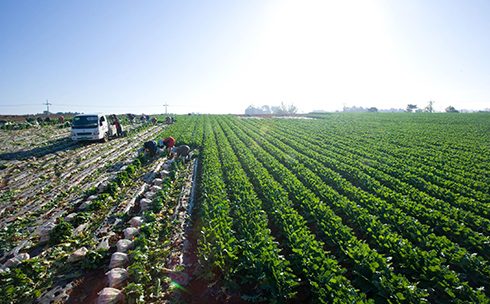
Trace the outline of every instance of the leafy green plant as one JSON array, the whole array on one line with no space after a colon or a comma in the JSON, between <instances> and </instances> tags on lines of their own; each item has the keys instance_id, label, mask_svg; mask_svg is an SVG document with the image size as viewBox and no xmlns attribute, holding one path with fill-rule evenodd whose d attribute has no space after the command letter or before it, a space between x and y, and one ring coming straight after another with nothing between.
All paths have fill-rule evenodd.
<instances>
[{"instance_id":1,"label":"leafy green plant","mask_svg":"<svg viewBox=\"0 0 490 304\"><path fill-rule=\"evenodd\" d=\"M49 243L50 245L54 245L64 241L66 241L70 239L72 235L73 227L70 223L65 221L62 218L57 225L49 232Z\"/></svg>"},{"instance_id":2,"label":"leafy green plant","mask_svg":"<svg viewBox=\"0 0 490 304\"><path fill-rule=\"evenodd\" d=\"M131 282L123 290L126 297L126 302L129 304L141 304L145 303L144 298L144 287L140 284Z\"/></svg>"},{"instance_id":3,"label":"leafy green plant","mask_svg":"<svg viewBox=\"0 0 490 304\"><path fill-rule=\"evenodd\" d=\"M99 249L101 250L90 250L85 256L81 263L81 268L87 270L96 269L102 266L107 260L108 255L108 251L103 249Z\"/></svg>"}]
</instances>

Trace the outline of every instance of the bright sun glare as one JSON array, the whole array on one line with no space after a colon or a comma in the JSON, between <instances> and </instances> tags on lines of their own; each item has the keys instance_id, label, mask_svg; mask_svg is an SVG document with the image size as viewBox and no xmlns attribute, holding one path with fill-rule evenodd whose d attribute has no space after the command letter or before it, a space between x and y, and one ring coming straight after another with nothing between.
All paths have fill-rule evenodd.
<instances>
[{"instance_id":1,"label":"bright sun glare","mask_svg":"<svg viewBox=\"0 0 490 304\"><path fill-rule=\"evenodd\" d=\"M227 86L230 94L237 89L236 85L246 83L251 89L242 96L243 100L257 100L254 96L261 96L264 100L258 100L257 104L283 101L287 103L295 103L301 107L301 101L308 101L312 108L301 108L302 112L317 109L333 110L341 108L343 103L354 103L358 100L389 100L391 94L399 93L400 83L407 84L409 74L399 72L404 69L399 63L382 8L378 3L362 1L279 1L269 6L268 16L256 46L250 55L243 63L238 80L234 79L235 84Z\"/></svg>"}]
</instances>

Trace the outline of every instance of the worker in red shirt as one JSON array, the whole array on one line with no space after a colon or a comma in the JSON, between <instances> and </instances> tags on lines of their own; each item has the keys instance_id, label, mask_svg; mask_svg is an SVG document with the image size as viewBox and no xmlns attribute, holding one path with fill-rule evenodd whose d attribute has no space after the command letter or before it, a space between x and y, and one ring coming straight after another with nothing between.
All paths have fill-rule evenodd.
<instances>
[{"instance_id":1,"label":"worker in red shirt","mask_svg":"<svg viewBox=\"0 0 490 304\"><path fill-rule=\"evenodd\" d=\"M168 137L163 140L164 141L159 142L160 146L165 148L168 152L169 154L171 150L174 147L175 143L175 139L171 136Z\"/></svg>"},{"instance_id":2,"label":"worker in red shirt","mask_svg":"<svg viewBox=\"0 0 490 304\"><path fill-rule=\"evenodd\" d=\"M121 125L116 115L115 114L111 115L113 116L113 124L115 125L116 129L117 136L122 136L123 134Z\"/></svg>"}]
</instances>

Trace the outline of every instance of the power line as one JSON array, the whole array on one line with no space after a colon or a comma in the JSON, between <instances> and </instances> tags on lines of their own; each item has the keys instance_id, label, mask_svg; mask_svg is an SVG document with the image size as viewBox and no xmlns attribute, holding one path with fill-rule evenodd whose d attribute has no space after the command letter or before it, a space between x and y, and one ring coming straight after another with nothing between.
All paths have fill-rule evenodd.
<instances>
[{"instance_id":1,"label":"power line","mask_svg":"<svg viewBox=\"0 0 490 304\"><path fill-rule=\"evenodd\" d=\"M0 105L0 107L15 107L30 106L36 106L39 104L6 104L4 105Z\"/></svg>"}]
</instances>

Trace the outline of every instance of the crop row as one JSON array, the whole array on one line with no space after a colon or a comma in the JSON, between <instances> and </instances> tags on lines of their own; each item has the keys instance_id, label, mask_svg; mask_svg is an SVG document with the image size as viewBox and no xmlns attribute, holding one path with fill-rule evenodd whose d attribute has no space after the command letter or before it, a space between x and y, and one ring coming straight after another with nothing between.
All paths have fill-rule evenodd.
<instances>
[{"instance_id":1,"label":"crop row","mask_svg":"<svg viewBox=\"0 0 490 304\"><path fill-rule=\"evenodd\" d=\"M373 196L370 196L355 188L345 180L342 175L330 170L324 170L330 174L323 177L329 180L331 185L341 192L361 203L372 202L371 206L372 210L383 210L381 219L389 220L391 212L391 217L395 216L392 222L393 227L403 234L413 242L429 250L440 250L444 248L442 257L447 258L458 265L465 273L467 268L481 269L484 264L483 260L461 248L456 243L452 244L446 238L433 235L431 226L423 225L418 221L406 216L404 212L393 210L393 207L397 207L407 202L406 197L400 197L395 191L388 192L389 195L379 193L379 198L391 197L391 199L399 198L400 201L387 200L383 201ZM304 154L310 156L308 157L298 154L298 159L304 161L305 165L314 160L319 160L313 162L311 168L333 168L344 165L340 160L344 160L346 153L337 155L337 159L331 158L325 159L325 155L329 154L328 150L324 149L322 154L309 150L304 150ZM301 146L311 145L311 142L304 145L298 145L297 141L301 138L297 134L293 136L290 131L280 134L272 132L268 127L269 133L274 134L274 138L270 139L276 144L282 144L275 139L280 138L289 147L301 149ZM354 180L356 185L363 187L363 185L375 182L375 179L364 176L358 180ZM345 175L354 175L360 177L355 173L359 170L352 165L348 170L340 171ZM475 246L483 247L488 245L488 242L483 241L480 243L474 241ZM422 206L412 202L412 208L416 210ZM485 257L486 255L486 250L479 250ZM435 212L427 212L426 217ZM295 149L290 149L291 153L295 153ZM473 266L469 267L468 262L470 261ZM381 189L385 189L383 185L379 185ZM289 139L293 137L297 140L294 141ZM361 163L357 166L363 166ZM475 276L469 276L471 279ZM247 125L247 129L251 128ZM467 240L459 240L464 242ZM306 140L306 137L301 139Z\"/></svg>"},{"instance_id":2,"label":"crop row","mask_svg":"<svg viewBox=\"0 0 490 304\"><path fill-rule=\"evenodd\" d=\"M419 184L420 178L414 185L423 186L443 198L453 200L468 200L464 196L482 201L488 201L489 197L488 192L490 188L488 184L476 177L481 176L488 169L477 170L469 163L474 160L474 156L460 156L467 161L460 161L452 167L451 163L456 154L443 155L437 158L432 157L428 152L419 150L415 147L400 146L384 138L378 137L372 138L368 134L356 132L349 133L341 130L336 133L317 123L293 129L307 132L311 137L331 147L350 150L353 156L357 156L366 162L378 162L393 170L400 172L399 176L404 176L404 172L411 172L411 176L418 176L430 183ZM292 126L282 123L280 127L288 129ZM411 136L418 138L416 133Z\"/></svg>"},{"instance_id":3,"label":"crop row","mask_svg":"<svg viewBox=\"0 0 490 304\"><path fill-rule=\"evenodd\" d=\"M215 128L216 145L219 146L218 152L222 168L222 175L227 186L227 192L230 202L230 216L234 219L232 226L236 236L236 249L240 254L234 268L235 278L240 286L250 285L252 289L260 289L262 295L267 297L276 296L280 299L288 298L293 294L294 288L297 284L296 278L292 273L288 263L280 253L280 249L271 234L265 214L262 209L262 203L258 198L244 171L240 166L234 153L224 134Z\"/></svg>"},{"instance_id":4,"label":"crop row","mask_svg":"<svg viewBox=\"0 0 490 304\"><path fill-rule=\"evenodd\" d=\"M369 291L368 296L379 301L404 302L402 301L423 302L426 292L409 282L405 277L395 274L389 264L389 260L370 248L366 243L358 239L350 228L342 224L342 220L310 190L304 186L298 178L282 164L244 132L240 132L236 125L231 128L227 128L227 134L237 148L244 147L248 143L250 157L256 156L256 160L251 159L255 166L263 165L281 187L277 187L278 197L289 198L295 207L308 222L308 226L313 227L317 237L321 238L336 257L339 262L347 268L347 273L356 287L362 290ZM232 128L236 134L231 133Z\"/></svg>"},{"instance_id":5,"label":"crop row","mask_svg":"<svg viewBox=\"0 0 490 304\"><path fill-rule=\"evenodd\" d=\"M414 187L435 197L457 206L468 205L478 212L482 212L484 208L479 208L479 204L484 203L488 205L490 198L488 194L488 186L474 178L464 178L460 175L455 174L450 171L438 169L433 166L430 160L426 159L424 164L412 159L410 153L405 152L408 156L403 157L402 154L391 154L376 150L372 143L369 144L363 144L361 149L356 151L352 151L353 155L359 155L368 159L371 164L376 164L377 167ZM343 144L337 141L336 143L330 142L329 144L345 149L352 149L353 142ZM326 140L322 137L318 139L326 144ZM397 148L392 148L392 151Z\"/></svg>"},{"instance_id":6,"label":"crop row","mask_svg":"<svg viewBox=\"0 0 490 304\"><path fill-rule=\"evenodd\" d=\"M384 226L364 208L351 202L323 184L321 176L324 169L322 165L311 161L289 147L291 143L285 144L273 139L277 138L263 134L252 134L253 138L260 138L257 142L278 158L289 168L312 189L316 189L316 193L322 198L334 205L335 211L342 215L345 221L357 228L357 232L368 237L368 242L383 252L394 258L394 267L416 281L428 282L421 286L437 286L436 282L444 277L439 288L441 289L431 296L439 296L446 293L450 298L455 290L460 290L461 283L456 274L449 270L444 268L442 262L435 253L426 252L410 245L410 242L401 238ZM384 213L390 205L375 203L368 210L384 217ZM252 132L250 126L234 126L234 130L246 130ZM480 279L479 283L486 282L485 276L481 277L481 269L477 268ZM357 202L369 208L369 203L356 200ZM267 143L264 139L266 136L274 145ZM467 286L465 291L472 294L471 288ZM271 128L261 128L271 134ZM445 284L454 287L447 289L443 288ZM401 244L405 244L406 250L399 248ZM343 187L350 188L349 184L344 182ZM379 205L379 209L372 209L375 205ZM256 155L261 155L265 152L257 152ZM466 255L463 261L467 263L465 259L471 255ZM270 170L277 170L274 165ZM482 266L482 261L476 266ZM286 155L281 150L287 151ZM478 298L478 292L474 295ZM264 163L271 164L270 161ZM328 180L333 180L331 176ZM444 284L444 280L449 282ZM402 228L403 224L398 226Z\"/></svg>"},{"instance_id":7,"label":"crop row","mask_svg":"<svg viewBox=\"0 0 490 304\"><path fill-rule=\"evenodd\" d=\"M473 232L459 223L460 221L473 228L478 232L482 232L488 235L489 224L488 220L468 210L472 206L466 205L459 207L466 207L466 209L456 208L450 204L432 197L426 193L414 188L387 174L352 158L349 150L340 150L333 147L324 145L320 140L313 140L308 138L308 134L302 134L296 131L288 131L283 134L292 145L301 146L289 138L300 138L304 140L304 144L319 147L322 152L321 154L313 150L304 151L309 155L317 159L324 165L339 172L357 186L371 192L379 197L391 202L404 202L412 204L403 211L424 218L430 217L427 222L431 224L435 223L433 218L439 214L440 221L433 226L440 229L441 233L449 233L449 235L459 235L458 231L462 231L471 239L467 242L471 248L476 245L479 253L484 253L488 251L483 247L488 242L485 238ZM435 213L432 215L427 215L430 213Z\"/></svg>"}]
</instances>

